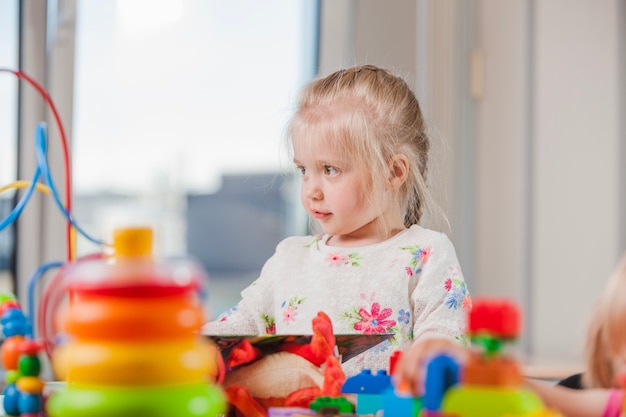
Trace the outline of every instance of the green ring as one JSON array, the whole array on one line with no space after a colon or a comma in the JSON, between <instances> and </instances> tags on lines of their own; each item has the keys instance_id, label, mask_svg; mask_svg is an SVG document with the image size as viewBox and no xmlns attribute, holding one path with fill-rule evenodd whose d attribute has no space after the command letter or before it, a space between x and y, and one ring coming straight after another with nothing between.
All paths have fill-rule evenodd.
<instances>
[{"instance_id":1,"label":"green ring","mask_svg":"<svg viewBox=\"0 0 626 417\"><path fill-rule=\"evenodd\" d=\"M192 384L139 387L107 387L71 385L53 392L46 402L46 411L50 417L135 417L139 416L154 417L213 417L226 413L227 405L222 389L204 382Z\"/></svg>"}]
</instances>

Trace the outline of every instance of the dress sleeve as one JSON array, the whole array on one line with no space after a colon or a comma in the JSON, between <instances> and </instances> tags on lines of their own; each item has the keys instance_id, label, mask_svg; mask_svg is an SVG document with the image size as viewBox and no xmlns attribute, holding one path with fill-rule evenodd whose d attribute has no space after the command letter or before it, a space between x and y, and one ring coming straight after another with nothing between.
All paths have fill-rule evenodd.
<instances>
[{"instance_id":1,"label":"dress sleeve","mask_svg":"<svg viewBox=\"0 0 626 417\"><path fill-rule=\"evenodd\" d=\"M241 292L241 299L237 304L222 314L216 319L205 324L202 329L202 333L208 335L258 335L275 333L275 320L272 306L274 282L277 275L275 271L276 253L263 266L260 276Z\"/></svg>"},{"instance_id":2,"label":"dress sleeve","mask_svg":"<svg viewBox=\"0 0 626 417\"><path fill-rule=\"evenodd\" d=\"M622 410L622 405L624 398L624 391L620 389L611 389L610 391L609 398L602 413L601 417L620 417Z\"/></svg>"},{"instance_id":3,"label":"dress sleeve","mask_svg":"<svg viewBox=\"0 0 626 417\"><path fill-rule=\"evenodd\" d=\"M464 343L465 338L467 315L471 305L471 301L455 251L452 243L445 234L440 234L438 237L424 246L418 260L420 268L416 270L415 279L417 281L411 295L413 306L414 321L413 336L415 340L428 336L444 336Z\"/></svg>"}]
</instances>

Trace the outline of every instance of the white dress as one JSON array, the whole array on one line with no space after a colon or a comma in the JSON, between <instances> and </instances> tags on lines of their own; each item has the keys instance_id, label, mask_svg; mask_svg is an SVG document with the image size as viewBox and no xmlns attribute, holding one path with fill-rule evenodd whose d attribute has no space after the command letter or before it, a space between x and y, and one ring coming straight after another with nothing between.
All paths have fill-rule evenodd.
<instances>
[{"instance_id":1,"label":"white dress","mask_svg":"<svg viewBox=\"0 0 626 417\"><path fill-rule=\"evenodd\" d=\"M265 264L258 279L242 291L240 302L215 320L204 325L203 333L213 335L288 334L312 334L311 321L321 310L331 318L335 334L371 334L393 332L394 337L343 363L346 376L353 376L365 368L373 371L389 369L389 357L395 350L408 348L412 340L429 335L436 335L464 341L466 318L471 302L453 245L446 235L415 225L386 241L363 247L346 248L327 245L328 235L290 237L279 243L274 254Z\"/></svg>"}]
</instances>

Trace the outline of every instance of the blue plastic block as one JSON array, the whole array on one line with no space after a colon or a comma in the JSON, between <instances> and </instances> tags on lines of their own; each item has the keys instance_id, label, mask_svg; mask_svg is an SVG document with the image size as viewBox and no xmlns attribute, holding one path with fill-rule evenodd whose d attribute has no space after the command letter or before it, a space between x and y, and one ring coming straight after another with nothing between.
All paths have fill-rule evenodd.
<instances>
[{"instance_id":1,"label":"blue plastic block","mask_svg":"<svg viewBox=\"0 0 626 417\"><path fill-rule=\"evenodd\" d=\"M455 385L459 382L459 364L454 358L448 355L437 355L427 365L426 371L425 390L425 394L422 399L424 409L431 411L436 411L440 410L441 404L446 391L451 387Z\"/></svg>"},{"instance_id":2,"label":"blue plastic block","mask_svg":"<svg viewBox=\"0 0 626 417\"><path fill-rule=\"evenodd\" d=\"M368 369L363 369L360 374L347 378L342 387L342 393L361 394L381 394L391 386L391 376L387 374L386 370L379 370L375 375Z\"/></svg>"}]
</instances>

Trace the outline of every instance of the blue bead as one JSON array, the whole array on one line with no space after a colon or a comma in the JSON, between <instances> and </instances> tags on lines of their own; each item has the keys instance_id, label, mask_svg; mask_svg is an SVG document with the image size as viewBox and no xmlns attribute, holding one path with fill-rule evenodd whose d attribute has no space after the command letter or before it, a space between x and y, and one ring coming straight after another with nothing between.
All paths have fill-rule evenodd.
<instances>
[{"instance_id":1,"label":"blue bead","mask_svg":"<svg viewBox=\"0 0 626 417\"><path fill-rule=\"evenodd\" d=\"M5 310L0 319L0 323L4 324L14 320L26 321L26 318L24 314L21 310L14 308L10 308L6 310Z\"/></svg>"},{"instance_id":2,"label":"blue bead","mask_svg":"<svg viewBox=\"0 0 626 417\"><path fill-rule=\"evenodd\" d=\"M4 412L8 415L19 415L20 411L18 405L18 399L19 393L15 385L16 384L10 384L5 387L3 392L4 396L3 402Z\"/></svg>"},{"instance_id":3,"label":"blue bead","mask_svg":"<svg viewBox=\"0 0 626 417\"><path fill-rule=\"evenodd\" d=\"M13 321L8 323L4 324L2 330L6 337L9 337L18 335L22 336L26 335L27 325L26 327L26 322Z\"/></svg>"},{"instance_id":4,"label":"blue bead","mask_svg":"<svg viewBox=\"0 0 626 417\"><path fill-rule=\"evenodd\" d=\"M41 395L37 394L32 394L19 392L18 405L20 413L36 413L42 410L42 399Z\"/></svg>"}]
</instances>

